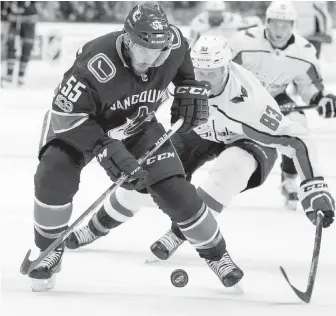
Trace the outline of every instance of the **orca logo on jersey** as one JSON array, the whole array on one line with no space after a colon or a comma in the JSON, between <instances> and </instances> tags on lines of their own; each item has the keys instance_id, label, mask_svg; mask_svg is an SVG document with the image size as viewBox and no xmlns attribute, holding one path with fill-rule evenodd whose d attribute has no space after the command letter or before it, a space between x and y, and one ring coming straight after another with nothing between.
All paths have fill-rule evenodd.
<instances>
[{"instance_id":1,"label":"orca logo on jersey","mask_svg":"<svg viewBox=\"0 0 336 316\"><path fill-rule=\"evenodd\" d=\"M242 86L241 87L241 95L233 98L230 100L231 102L236 103L244 102L245 101L244 97L248 97L248 94L246 89Z\"/></svg>"},{"instance_id":2,"label":"orca logo on jersey","mask_svg":"<svg viewBox=\"0 0 336 316\"><path fill-rule=\"evenodd\" d=\"M148 110L147 106L139 106L137 114L134 118L130 118L126 117L126 122L122 125L118 127L112 129L107 132L109 133L107 133L110 138L115 139L121 140L136 134L141 130L141 125L145 122L150 122L153 118L155 115L155 110L148 114Z\"/></svg>"}]
</instances>

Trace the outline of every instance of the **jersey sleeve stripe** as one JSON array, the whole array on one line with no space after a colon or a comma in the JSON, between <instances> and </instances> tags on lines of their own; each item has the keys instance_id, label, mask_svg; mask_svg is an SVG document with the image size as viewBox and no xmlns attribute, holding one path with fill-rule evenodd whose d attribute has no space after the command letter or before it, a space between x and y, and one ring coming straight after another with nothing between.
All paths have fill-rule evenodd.
<instances>
[{"instance_id":1,"label":"jersey sleeve stripe","mask_svg":"<svg viewBox=\"0 0 336 316\"><path fill-rule=\"evenodd\" d=\"M218 108L219 112L229 119L242 125L243 133L252 139L262 143L266 145L276 145L287 148L289 147L294 149L296 153L296 157L292 157L298 163L296 164L300 169L301 173L305 179L309 179L315 177L309 156L307 147L304 141L303 141L298 137L286 135L272 135L265 132L259 131L245 123L232 118L228 116L225 112Z\"/></svg>"}]
</instances>

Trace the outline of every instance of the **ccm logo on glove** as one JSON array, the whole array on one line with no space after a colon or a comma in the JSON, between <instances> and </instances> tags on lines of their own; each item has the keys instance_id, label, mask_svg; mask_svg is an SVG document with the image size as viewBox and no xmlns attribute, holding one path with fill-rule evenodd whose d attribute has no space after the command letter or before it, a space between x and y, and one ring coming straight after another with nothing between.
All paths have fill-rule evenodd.
<instances>
[{"instance_id":1,"label":"ccm logo on glove","mask_svg":"<svg viewBox=\"0 0 336 316\"><path fill-rule=\"evenodd\" d=\"M328 185L325 183L317 183L315 184L306 186L305 188L304 186L304 192L307 192L313 189L326 188L328 188Z\"/></svg>"},{"instance_id":2,"label":"ccm logo on glove","mask_svg":"<svg viewBox=\"0 0 336 316\"><path fill-rule=\"evenodd\" d=\"M182 93L180 94L187 93L200 95L204 95L209 96L211 91L207 88L202 88L186 86L180 86L182 87L177 87L175 93Z\"/></svg>"}]
</instances>

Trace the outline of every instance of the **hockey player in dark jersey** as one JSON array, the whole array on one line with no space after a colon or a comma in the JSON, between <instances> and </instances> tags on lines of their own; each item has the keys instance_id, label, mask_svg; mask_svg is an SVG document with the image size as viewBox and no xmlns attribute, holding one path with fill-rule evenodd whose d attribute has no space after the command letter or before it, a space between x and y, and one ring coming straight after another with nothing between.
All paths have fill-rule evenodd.
<instances>
[{"instance_id":1,"label":"hockey player in dark jersey","mask_svg":"<svg viewBox=\"0 0 336 316\"><path fill-rule=\"evenodd\" d=\"M20 45L21 49L19 55L19 68L17 80L17 84L21 87L25 83L24 79L28 63L30 59L35 37L35 26L38 18L38 14L35 1L7 1L2 10L3 14L5 14L9 24L8 28L6 56L7 62L7 71L6 75L2 77L1 81L3 87L14 84L14 72L16 60L16 47L15 42L18 35L20 38Z\"/></svg>"},{"instance_id":2,"label":"hockey player in dark jersey","mask_svg":"<svg viewBox=\"0 0 336 316\"><path fill-rule=\"evenodd\" d=\"M167 158L148 161L141 167L136 161L164 132L163 126L156 121L155 112L162 96L171 81L175 84L175 99L171 108L172 122L176 121L181 115L185 120L178 132L187 133L197 126L206 122L209 115L208 101L209 87L207 83L200 83L195 80L188 42L177 27L168 24L167 17L160 6L137 5L130 12L125 22L123 31L110 33L89 42L78 51L75 62L65 74L54 96L51 110L47 112L41 138L39 157L40 161L35 176L34 230L36 247L43 251L66 229L71 216L73 198L78 189L81 170L95 155L113 182L118 179L123 171L131 177L132 181L124 183L123 187L129 190L147 191L159 207L186 231L185 236L209 265L221 267L231 260L227 253L224 239L212 214L199 197L194 186L185 179L183 167L171 142L167 141L155 154ZM54 287L54 274L60 270L64 247L62 245L50 253L29 275L33 282L32 290L43 291ZM236 266L235 269L221 275L221 281L226 285L232 285L240 280L244 273ZM110 225L110 216L104 208L99 214L99 220L102 225Z\"/></svg>"}]
</instances>

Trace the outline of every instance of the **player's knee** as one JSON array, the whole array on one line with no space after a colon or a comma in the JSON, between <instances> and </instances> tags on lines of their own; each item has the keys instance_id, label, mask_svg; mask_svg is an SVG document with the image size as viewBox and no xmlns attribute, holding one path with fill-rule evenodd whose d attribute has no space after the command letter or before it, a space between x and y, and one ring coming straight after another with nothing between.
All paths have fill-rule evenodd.
<instances>
[{"instance_id":1,"label":"player's knee","mask_svg":"<svg viewBox=\"0 0 336 316\"><path fill-rule=\"evenodd\" d=\"M184 221L193 216L201 207L203 203L199 196L197 194L195 187L191 184L182 176L174 176L162 180L150 186L149 191L155 203L168 215L174 220L178 222L180 221Z\"/></svg>"},{"instance_id":2,"label":"player's knee","mask_svg":"<svg viewBox=\"0 0 336 316\"><path fill-rule=\"evenodd\" d=\"M252 154L238 147L230 147L219 155L214 166L209 173L209 175L205 182L201 184L197 191L199 196L201 197L205 204L218 213L222 211L223 207L227 205L234 196L238 194L246 188L249 180L257 168L258 164Z\"/></svg>"},{"instance_id":3,"label":"player's knee","mask_svg":"<svg viewBox=\"0 0 336 316\"><path fill-rule=\"evenodd\" d=\"M75 151L67 145L55 142L55 143L49 145L42 155L34 177L36 198L41 202L53 205L60 205L68 203L72 201L73 197L78 190L80 179L80 175L82 167L82 158L79 153Z\"/></svg>"}]
</instances>

